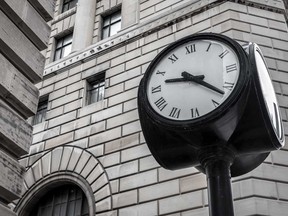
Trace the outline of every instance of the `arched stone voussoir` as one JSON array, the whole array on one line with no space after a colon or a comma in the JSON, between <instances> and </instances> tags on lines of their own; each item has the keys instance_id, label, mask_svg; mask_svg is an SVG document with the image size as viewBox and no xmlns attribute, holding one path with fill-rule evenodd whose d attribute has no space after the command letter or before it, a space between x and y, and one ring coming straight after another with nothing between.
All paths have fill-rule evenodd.
<instances>
[{"instance_id":1,"label":"arched stone voussoir","mask_svg":"<svg viewBox=\"0 0 288 216\"><path fill-rule=\"evenodd\" d=\"M67 181L79 185L87 185L87 188L80 187L84 190L89 190L94 201L96 210L97 203L103 201L103 199L111 199L108 203L112 203L111 187L106 172L95 156L88 151L79 147L71 146L60 146L46 153L36 161L28 168L24 177L25 190L23 196L18 203L23 204L22 200L28 201L30 196L34 196L38 190L43 191L46 186L50 187L59 180L64 183L67 175ZM95 185L103 190L95 190ZM80 177L77 178L70 178L71 175ZM84 181L81 183L76 181ZM20 206L21 210L24 206ZM97 198L101 200L94 200Z\"/></svg>"}]
</instances>

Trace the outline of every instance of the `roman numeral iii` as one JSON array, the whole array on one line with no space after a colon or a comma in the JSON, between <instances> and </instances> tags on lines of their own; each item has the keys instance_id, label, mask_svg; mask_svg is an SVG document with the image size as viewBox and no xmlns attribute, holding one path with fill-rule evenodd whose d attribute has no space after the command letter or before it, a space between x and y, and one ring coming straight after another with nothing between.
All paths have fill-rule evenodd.
<instances>
[{"instance_id":1,"label":"roman numeral iii","mask_svg":"<svg viewBox=\"0 0 288 216\"><path fill-rule=\"evenodd\" d=\"M235 62L234 64L233 64L226 66L226 72L229 73L237 70L237 67Z\"/></svg>"}]
</instances>

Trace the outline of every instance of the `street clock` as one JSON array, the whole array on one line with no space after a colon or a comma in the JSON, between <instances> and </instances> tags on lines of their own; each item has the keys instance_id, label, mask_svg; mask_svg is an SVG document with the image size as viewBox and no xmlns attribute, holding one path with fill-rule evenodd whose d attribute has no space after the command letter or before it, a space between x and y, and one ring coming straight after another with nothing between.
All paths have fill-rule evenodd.
<instances>
[{"instance_id":1,"label":"street clock","mask_svg":"<svg viewBox=\"0 0 288 216\"><path fill-rule=\"evenodd\" d=\"M164 48L153 60L148 67L139 86L138 99L139 116L144 136L148 146L158 163L168 169L176 169L194 166L205 173L204 161L215 155L231 158L231 171L234 176L243 174L257 167L268 155L270 151L280 148L284 145L284 136L280 113L272 84L264 58L258 46L250 44L248 53L235 41L226 36L212 33L199 33L181 39Z\"/></svg>"}]
</instances>

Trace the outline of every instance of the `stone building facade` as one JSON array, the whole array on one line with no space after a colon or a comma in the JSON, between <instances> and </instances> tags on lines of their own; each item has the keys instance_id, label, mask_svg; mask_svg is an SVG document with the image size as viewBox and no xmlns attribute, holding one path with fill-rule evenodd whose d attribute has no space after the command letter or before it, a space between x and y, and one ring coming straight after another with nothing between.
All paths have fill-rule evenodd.
<instances>
[{"instance_id":1,"label":"stone building facade","mask_svg":"<svg viewBox=\"0 0 288 216\"><path fill-rule=\"evenodd\" d=\"M37 84L40 94L40 101L37 114L33 121L33 143L28 154L19 161L26 169L23 194L16 204L15 211L20 215L49 215L53 212L62 212L58 215L75 215L120 216L151 216L155 215L192 216L208 215L207 189L205 176L194 168L171 171L161 168L153 158L145 142L140 126L137 107L137 94L139 82L152 59L165 47L170 43L185 36L199 32L212 32L224 34L244 44L250 41L255 42L260 46L267 60L283 118L286 136L287 135L288 83L288 39L286 9L283 0L269 0L265 1L253 0L229 1L215 0L77 0L57 0L53 19L51 23L52 30L46 55L46 64L43 81ZM250 173L232 179L235 215L239 216L260 215L285 216L288 211L288 159L287 146L283 150L272 152L262 165Z\"/></svg>"},{"instance_id":2,"label":"stone building facade","mask_svg":"<svg viewBox=\"0 0 288 216\"><path fill-rule=\"evenodd\" d=\"M51 0L44 1L40 0L30 1L24 0L20 1L16 0L4 0L0 2L0 87L0 215L5 216L16 215L8 206L12 201L21 197L21 194L25 170L18 161L19 158L29 153L29 148L32 141L32 126L25 120L36 113L38 104L39 90L33 85L41 80L44 67L45 59L41 51L47 48L50 32L50 28L47 22L53 18L54 2Z\"/></svg>"}]
</instances>

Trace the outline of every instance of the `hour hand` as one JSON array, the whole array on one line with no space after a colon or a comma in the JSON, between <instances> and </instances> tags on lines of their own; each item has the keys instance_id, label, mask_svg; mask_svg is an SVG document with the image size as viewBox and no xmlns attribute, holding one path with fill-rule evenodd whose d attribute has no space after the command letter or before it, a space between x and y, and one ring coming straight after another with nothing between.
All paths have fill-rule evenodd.
<instances>
[{"instance_id":1,"label":"hour hand","mask_svg":"<svg viewBox=\"0 0 288 216\"><path fill-rule=\"evenodd\" d=\"M192 81L184 77L182 78L174 78L165 80L166 83L181 82L183 82ZM206 77L203 75L198 75L194 77L198 78L196 79L202 80Z\"/></svg>"},{"instance_id":2,"label":"hour hand","mask_svg":"<svg viewBox=\"0 0 288 216\"><path fill-rule=\"evenodd\" d=\"M226 93L224 91L206 82L202 80L197 78L197 77L193 75L188 73L189 72L183 71L185 72L181 72L183 73L181 74L183 78L188 80L191 81L192 81L208 88L218 93L222 94Z\"/></svg>"}]
</instances>

